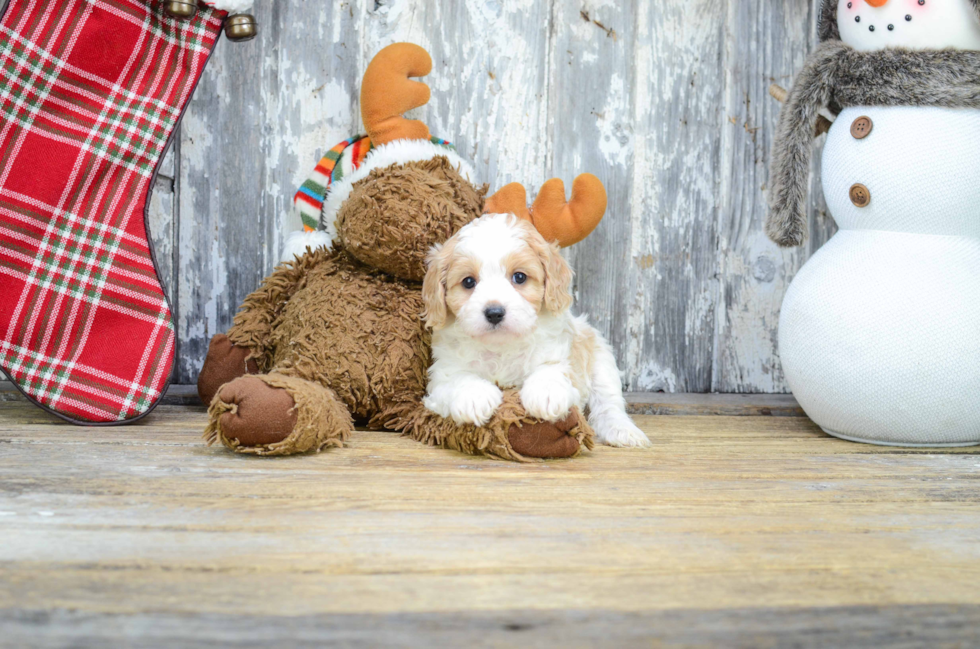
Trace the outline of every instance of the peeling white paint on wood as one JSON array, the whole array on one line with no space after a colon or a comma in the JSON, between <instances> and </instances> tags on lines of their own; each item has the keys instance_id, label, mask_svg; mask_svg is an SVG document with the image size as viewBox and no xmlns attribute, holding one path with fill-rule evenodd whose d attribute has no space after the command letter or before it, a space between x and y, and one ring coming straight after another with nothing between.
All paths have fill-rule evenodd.
<instances>
[{"instance_id":1,"label":"peeling white paint on wood","mask_svg":"<svg viewBox=\"0 0 980 649\"><path fill-rule=\"evenodd\" d=\"M783 251L769 241L763 231L769 156L780 106L767 97L769 85L774 82L789 88L795 72L802 67L809 42L816 36L817 3L797 2L772 3L765 0L744 0L729 3L725 45L725 116L721 174L723 202L719 212L718 265L719 287L711 390L719 391L779 392L787 389L778 360L777 329L780 305L793 276L807 258L806 251ZM834 232L811 222L813 250L820 245Z\"/></svg>"},{"instance_id":2,"label":"peeling white paint on wood","mask_svg":"<svg viewBox=\"0 0 980 649\"><path fill-rule=\"evenodd\" d=\"M369 59L386 44L402 40L421 44L433 54L432 102L414 115L426 121L435 135L452 140L493 189L515 180L524 183L532 196L549 176L570 181L585 170L602 177L610 193L609 213L594 235L567 253L575 268L578 305L613 342L629 390L775 392L786 391L775 348L779 304L793 274L834 229L815 191L813 240L808 251L780 252L762 233L768 160L778 107L766 94L773 80L788 86L814 41L816 11L807 0L455 0L346 0L331 2L281 0L256 6L261 36L248 44L220 43L181 126L174 171L164 175L151 212L151 226L174 307L179 337L177 383L194 383L211 335L227 329L240 302L273 267L289 224L286 218L293 193L328 147L360 131L358 86Z\"/></svg>"},{"instance_id":3,"label":"peeling white paint on wood","mask_svg":"<svg viewBox=\"0 0 980 649\"><path fill-rule=\"evenodd\" d=\"M176 224L176 206L174 189L175 163L174 150L171 146L160 165L154 187L148 201L147 216L148 234L151 238L156 264L166 295L174 297L174 270L175 248L174 236Z\"/></svg>"}]
</instances>

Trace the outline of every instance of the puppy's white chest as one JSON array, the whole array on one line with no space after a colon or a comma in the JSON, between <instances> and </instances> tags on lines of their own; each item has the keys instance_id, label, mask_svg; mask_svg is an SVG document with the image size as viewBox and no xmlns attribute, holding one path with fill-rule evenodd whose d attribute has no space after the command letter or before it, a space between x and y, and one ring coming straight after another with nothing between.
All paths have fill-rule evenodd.
<instances>
[{"instance_id":1,"label":"puppy's white chest","mask_svg":"<svg viewBox=\"0 0 980 649\"><path fill-rule=\"evenodd\" d=\"M522 386L525 378L524 364L523 360L528 352L520 353L515 353L511 350L503 351L481 350L469 363L470 371L494 383L501 388L518 388Z\"/></svg>"}]
</instances>

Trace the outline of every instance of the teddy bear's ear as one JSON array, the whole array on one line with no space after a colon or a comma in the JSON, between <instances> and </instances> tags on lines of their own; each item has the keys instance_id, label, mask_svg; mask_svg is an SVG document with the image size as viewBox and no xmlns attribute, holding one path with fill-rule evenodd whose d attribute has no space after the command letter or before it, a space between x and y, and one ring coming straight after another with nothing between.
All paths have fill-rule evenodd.
<instances>
[{"instance_id":1,"label":"teddy bear's ear","mask_svg":"<svg viewBox=\"0 0 980 649\"><path fill-rule=\"evenodd\" d=\"M375 56L367 68L362 82L361 99L362 120L374 146L379 146L397 140L430 140L429 128L422 121L404 119L403 112L426 105L431 95L429 87L424 83L410 80L411 77L427 76L432 68L431 56L422 47L409 43L396 43L385 48Z\"/></svg>"},{"instance_id":2,"label":"teddy bear's ear","mask_svg":"<svg viewBox=\"0 0 980 649\"><path fill-rule=\"evenodd\" d=\"M595 229L605 213L607 205L607 194L601 181L593 174L582 174L577 177L573 183L571 200L567 202L564 184L560 179L551 179L543 185L531 209L532 223L547 241L557 241L561 247L568 247L583 240Z\"/></svg>"}]
</instances>

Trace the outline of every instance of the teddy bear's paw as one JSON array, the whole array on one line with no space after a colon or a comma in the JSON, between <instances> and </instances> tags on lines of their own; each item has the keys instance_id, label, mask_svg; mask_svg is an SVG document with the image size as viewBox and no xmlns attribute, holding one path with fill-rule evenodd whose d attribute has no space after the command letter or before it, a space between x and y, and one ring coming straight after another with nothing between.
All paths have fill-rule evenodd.
<instances>
[{"instance_id":1,"label":"teddy bear's paw","mask_svg":"<svg viewBox=\"0 0 980 649\"><path fill-rule=\"evenodd\" d=\"M580 423L578 411L573 411L564 418L556 422L542 422L520 426L516 424L511 425L508 434L508 440L515 451L524 457L546 459L557 459L571 457L577 454L580 449L580 442L569 433Z\"/></svg>"},{"instance_id":2,"label":"teddy bear's paw","mask_svg":"<svg viewBox=\"0 0 980 649\"><path fill-rule=\"evenodd\" d=\"M473 382L466 385L464 389L456 390L452 401L449 405L449 414L457 424L473 424L479 426L486 424L501 405L503 398L503 394L499 388L488 382Z\"/></svg>"},{"instance_id":3,"label":"teddy bear's paw","mask_svg":"<svg viewBox=\"0 0 980 649\"><path fill-rule=\"evenodd\" d=\"M222 436L228 440L237 440L238 444L248 447L275 444L288 438L296 425L297 417L293 399L285 389L272 387L258 377L243 376L221 387L217 397L220 401L232 407L219 416L218 423Z\"/></svg>"},{"instance_id":4,"label":"teddy bear's paw","mask_svg":"<svg viewBox=\"0 0 980 649\"><path fill-rule=\"evenodd\" d=\"M226 334L217 334L211 340L206 358L198 379L198 392L202 402L206 406L210 404L220 388L225 384L245 374L258 374L258 368L255 360L248 358L251 350L234 345Z\"/></svg>"}]
</instances>

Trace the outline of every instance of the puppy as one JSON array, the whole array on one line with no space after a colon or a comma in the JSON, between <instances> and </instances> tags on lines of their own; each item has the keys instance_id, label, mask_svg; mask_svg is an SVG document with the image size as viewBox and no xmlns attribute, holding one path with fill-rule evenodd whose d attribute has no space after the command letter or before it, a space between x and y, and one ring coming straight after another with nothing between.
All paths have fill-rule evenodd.
<instances>
[{"instance_id":1,"label":"puppy","mask_svg":"<svg viewBox=\"0 0 980 649\"><path fill-rule=\"evenodd\" d=\"M531 223L510 214L488 214L465 226L445 244L432 249L423 286L424 319L433 332L433 363L429 371L428 393L423 403L429 410L460 423L485 424L502 402L502 388L518 388L524 408L531 417L558 422L575 406L588 411L588 418L601 444L628 447L650 446L648 438L636 427L626 413L619 372L610 346L583 317L570 314L572 271L555 244L548 244Z\"/></svg>"}]
</instances>

